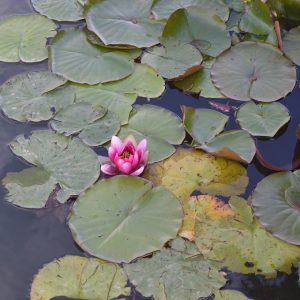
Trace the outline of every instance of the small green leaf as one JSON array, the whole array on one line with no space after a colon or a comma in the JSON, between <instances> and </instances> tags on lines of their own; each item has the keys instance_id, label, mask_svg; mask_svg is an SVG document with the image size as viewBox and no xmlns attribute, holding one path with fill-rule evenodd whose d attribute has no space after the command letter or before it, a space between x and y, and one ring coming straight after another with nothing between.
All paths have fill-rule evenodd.
<instances>
[{"instance_id":1,"label":"small green leaf","mask_svg":"<svg viewBox=\"0 0 300 300\"><path fill-rule=\"evenodd\" d=\"M296 69L288 59L284 56L282 52L277 49L270 44L254 42L242 42L233 47L219 56L213 66L211 72L212 80L221 93L230 98L243 101L254 100L265 102L270 102L278 100L291 92L295 85L296 81Z\"/></svg>"},{"instance_id":2,"label":"small green leaf","mask_svg":"<svg viewBox=\"0 0 300 300\"><path fill-rule=\"evenodd\" d=\"M152 297L156 300L195 300L209 296L220 288L225 284L226 280L222 274L214 264L214 263L203 258L198 252L194 244L179 238L172 242L170 248L161 251L155 254L150 258L139 259L136 263L124 266L131 282L142 295L146 297Z\"/></svg>"},{"instance_id":3,"label":"small green leaf","mask_svg":"<svg viewBox=\"0 0 300 300\"><path fill-rule=\"evenodd\" d=\"M70 217L69 225L75 240L79 246L91 254L104 259L116 262L129 262L136 258L157 250L160 250L167 241L175 237L182 221L182 212L180 203L175 196L163 187L158 187L152 188L152 184L139 177L129 176L115 176L108 179L100 181L84 193L79 196L72 209Z\"/></svg>"},{"instance_id":4,"label":"small green leaf","mask_svg":"<svg viewBox=\"0 0 300 300\"><path fill-rule=\"evenodd\" d=\"M96 258L89 258L77 256L65 256L49 263L42 268L35 276L31 287L30 300L49 300L59 296L64 296L73 299L85 299L90 300L94 299L101 300L107 300L114 299L121 295L128 296L130 293L130 288L126 287L127 283L127 277L123 270L118 265L100 260Z\"/></svg>"},{"instance_id":5,"label":"small green leaf","mask_svg":"<svg viewBox=\"0 0 300 300\"><path fill-rule=\"evenodd\" d=\"M0 20L0 38L1 42L0 47L0 61L9 62L19 62L20 60L27 63L38 62L44 60L48 57L46 45L47 38L55 37L56 31L56 25L54 22L43 16L32 14L24 15L10 16Z\"/></svg>"},{"instance_id":6,"label":"small green leaf","mask_svg":"<svg viewBox=\"0 0 300 300\"><path fill-rule=\"evenodd\" d=\"M84 32L80 30L71 30L69 31L61 31L54 39L50 48L51 64L52 71L55 73L63 76L69 80L80 83L96 84L102 82L107 82L121 79L131 74L134 70L134 66L132 58L123 52L119 52L112 49L98 46L89 43Z\"/></svg>"},{"instance_id":7,"label":"small green leaf","mask_svg":"<svg viewBox=\"0 0 300 300\"><path fill-rule=\"evenodd\" d=\"M245 104L240 107L236 114L236 119L242 129L248 131L251 135L256 136L260 136L273 137L283 125L285 125L290 119L289 112L285 106L279 103L262 103L256 104L252 101Z\"/></svg>"}]
</instances>

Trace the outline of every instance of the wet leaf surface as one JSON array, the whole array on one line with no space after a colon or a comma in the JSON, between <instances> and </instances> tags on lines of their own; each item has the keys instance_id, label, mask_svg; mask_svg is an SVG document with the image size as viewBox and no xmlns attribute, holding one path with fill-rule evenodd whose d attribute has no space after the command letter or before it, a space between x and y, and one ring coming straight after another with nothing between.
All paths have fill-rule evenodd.
<instances>
[{"instance_id":1,"label":"wet leaf surface","mask_svg":"<svg viewBox=\"0 0 300 300\"><path fill-rule=\"evenodd\" d=\"M115 176L111 178L103 180L98 183L81 195L74 205L70 217L69 225L74 238L78 245L92 255L111 261L118 262L129 262L136 258L161 249L168 240L175 238L182 221L182 210L179 202L175 196L163 187L157 187L153 188L151 183L138 177L130 176Z\"/></svg>"}]
</instances>

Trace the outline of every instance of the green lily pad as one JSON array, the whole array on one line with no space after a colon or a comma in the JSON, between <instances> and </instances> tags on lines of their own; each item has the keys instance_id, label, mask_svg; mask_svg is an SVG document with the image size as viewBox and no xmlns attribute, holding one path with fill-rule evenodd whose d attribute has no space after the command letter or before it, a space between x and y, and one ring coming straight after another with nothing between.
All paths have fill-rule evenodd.
<instances>
[{"instance_id":1,"label":"green lily pad","mask_svg":"<svg viewBox=\"0 0 300 300\"><path fill-rule=\"evenodd\" d=\"M72 85L75 90L76 102L79 103L84 102L92 104L93 108L103 107L109 110L117 115L122 125L128 123L129 115L132 109L132 104L136 101L137 95L135 94L128 94L121 92L111 90L108 88L106 88L103 84L93 85L94 86L86 85Z\"/></svg>"},{"instance_id":2,"label":"green lily pad","mask_svg":"<svg viewBox=\"0 0 300 300\"><path fill-rule=\"evenodd\" d=\"M12 119L22 122L28 121L32 121L36 122L44 120L49 120L55 113L64 107L74 102L74 96L71 88L56 88L67 82L64 78L49 72L31 72L17 75L3 84L0 88L0 105L5 115Z\"/></svg>"},{"instance_id":3,"label":"green lily pad","mask_svg":"<svg viewBox=\"0 0 300 300\"><path fill-rule=\"evenodd\" d=\"M292 29L284 36L283 41L283 50L284 52L295 64L300 65L300 56L299 52L300 42L300 26L299 26Z\"/></svg>"},{"instance_id":4,"label":"green lily pad","mask_svg":"<svg viewBox=\"0 0 300 300\"><path fill-rule=\"evenodd\" d=\"M233 47L219 56L213 66L211 72L212 80L221 93L230 98L243 101L254 100L265 102L270 102L275 101L287 95L294 88L296 81L296 69L288 59L276 48L269 44L254 42L242 42Z\"/></svg>"},{"instance_id":5,"label":"green lily pad","mask_svg":"<svg viewBox=\"0 0 300 300\"><path fill-rule=\"evenodd\" d=\"M51 126L54 130L67 136L74 134L78 134L78 137L86 144L90 146L99 146L109 141L111 137L117 134L120 129L120 122L118 116L114 113L107 110L101 107L95 108L89 103L82 102L71 105L59 112L50 123Z\"/></svg>"},{"instance_id":6,"label":"green lily pad","mask_svg":"<svg viewBox=\"0 0 300 300\"><path fill-rule=\"evenodd\" d=\"M121 295L128 296L130 293L130 288L126 287L127 283L127 277L123 270L118 265L100 260L96 258L89 258L77 256L64 256L45 265L35 276L31 287L30 300L49 300L59 296L64 296L73 299L89 299L108 300L113 299Z\"/></svg>"},{"instance_id":7,"label":"green lily pad","mask_svg":"<svg viewBox=\"0 0 300 300\"><path fill-rule=\"evenodd\" d=\"M207 98L224 98L225 96L221 94L219 90L216 88L212 82L210 72L211 74L211 67L215 60L213 59L210 60L206 59L203 63L201 69L195 73L182 80L172 82L172 84L176 87L184 91L192 93L200 93L201 96Z\"/></svg>"},{"instance_id":8,"label":"green lily pad","mask_svg":"<svg viewBox=\"0 0 300 300\"><path fill-rule=\"evenodd\" d=\"M200 144L204 144L211 140L217 135L223 131L225 126L228 121L229 117L215 110L209 109L197 109L190 107L183 106L182 108L184 116L184 124L185 128L190 135Z\"/></svg>"},{"instance_id":9,"label":"green lily pad","mask_svg":"<svg viewBox=\"0 0 300 300\"><path fill-rule=\"evenodd\" d=\"M122 139L131 134L135 137L138 142L145 138L147 139L149 151L149 162L151 163L159 161L164 159L171 155L176 151L173 145L177 145L181 144L185 136L185 132L180 118L172 112L161 107L150 105L142 105L135 108L131 115L127 125L122 127L118 135Z\"/></svg>"},{"instance_id":10,"label":"green lily pad","mask_svg":"<svg viewBox=\"0 0 300 300\"><path fill-rule=\"evenodd\" d=\"M84 32L80 30L72 30L68 31L62 31L57 35L53 41L50 50L52 72L63 76L69 80L80 83L96 84L96 83L112 81L121 79L131 74L134 70L134 66L132 58L122 52L115 51L111 49L94 45L88 42L87 38Z\"/></svg>"},{"instance_id":11,"label":"green lily pad","mask_svg":"<svg viewBox=\"0 0 300 300\"><path fill-rule=\"evenodd\" d=\"M189 43L196 47L202 53L213 57L217 56L222 52L230 47L231 41L227 31L225 23L217 16L215 15L213 11L198 7L189 7L185 8L179 9L172 14L168 20L164 29L163 34L163 38L173 38L185 43ZM205 28L205 30L199 30L199 28Z\"/></svg>"},{"instance_id":12,"label":"green lily pad","mask_svg":"<svg viewBox=\"0 0 300 300\"><path fill-rule=\"evenodd\" d=\"M83 19L83 7L78 0L30 0L35 10L51 19L59 21L77 21Z\"/></svg>"},{"instance_id":13,"label":"green lily pad","mask_svg":"<svg viewBox=\"0 0 300 300\"><path fill-rule=\"evenodd\" d=\"M151 19L151 8L153 1L151 0L146 1L134 0L107 0L101 1L91 1L88 5L86 11L86 17L88 29L96 33L103 42L107 45L114 45L119 44L135 46L139 48L152 46L159 43L159 38L163 29L163 23L155 20Z\"/></svg>"},{"instance_id":14,"label":"green lily pad","mask_svg":"<svg viewBox=\"0 0 300 300\"><path fill-rule=\"evenodd\" d=\"M300 178L299 173L295 172L284 172L273 174L263 179L257 186L252 194L251 201L253 207L254 213L258 218L261 224L275 236L289 243L300 245Z\"/></svg>"},{"instance_id":15,"label":"green lily pad","mask_svg":"<svg viewBox=\"0 0 300 300\"><path fill-rule=\"evenodd\" d=\"M44 206L51 193L55 190L55 195L58 201L62 203L66 201L70 196L74 196L79 194L93 184L99 178L100 168L96 153L76 138L72 139L61 135L56 134L51 131L42 130L40 131L34 131L30 137L18 136L15 141L10 144L11 151L29 163L36 166L36 168L27 169L19 173L10 173L4 178L3 183L8 191L7 200L19 206L35 208L40 208ZM27 180L28 173L31 177Z\"/></svg>"},{"instance_id":16,"label":"green lily pad","mask_svg":"<svg viewBox=\"0 0 300 300\"><path fill-rule=\"evenodd\" d=\"M267 4L262 2L261 0L252 0L245 5L245 13L243 14L239 23L239 27L241 31L252 33L258 35L266 35L270 34L273 30L274 26L271 16L271 12Z\"/></svg>"},{"instance_id":17,"label":"green lily pad","mask_svg":"<svg viewBox=\"0 0 300 300\"><path fill-rule=\"evenodd\" d=\"M47 39L56 36L56 25L54 22L43 16L32 14L25 15L10 16L0 20L0 38L1 42L0 49L0 61L9 62L17 62L21 61L29 63L45 60L48 56L46 45Z\"/></svg>"},{"instance_id":18,"label":"green lily pad","mask_svg":"<svg viewBox=\"0 0 300 300\"><path fill-rule=\"evenodd\" d=\"M189 75L194 73L201 68L202 56L198 50L193 46L189 44L182 43L178 41L172 41L164 41L162 45L147 49L142 57L141 62L148 65L152 66L160 75L168 79L183 78Z\"/></svg>"},{"instance_id":19,"label":"green lily pad","mask_svg":"<svg viewBox=\"0 0 300 300\"><path fill-rule=\"evenodd\" d=\"M228 20L229 14L229 10L222 0L211 0L210 1L204 0L177 0L169 1L161 0L157 0L152 8L152 12L156 20L157 19L168 19L171 14L175 11L182 8L186 8L190 6L198 6L202 8L207 9L211 11L216 15L220 17L224 21Z\"/></svg>"},{"instance_id":20,"label":"green lily pad","mask_svg":"<svg viewBox=\"0 0 300 300\"><path fill-rule=\"evenodd\" d=\"M237 12L242 12L244 8L244 4L243 0L223 0L226 5L231 9Z\"/></svg>"},{"instance_id":21,"label":"green lily pad","mask_svg":"<svg viewBox=\"0 0 300 300\"><path fill-rule=\"evenodd\" d=\"M181 206L176 197L171 193L162 187L158 187L152 188L152 184L139 177L129 176L115 176L108 179L100 181L91 188L79 196L72 209L70 217L69 225L75 240L79 246L88 252L93 255L110 261L119 262L129 262L136 258L161 249L166 242L175 237L182 221L182 213Z\"/></svg>"},{"instance_id":22,"label":"green lily pad","mask_svg":"<svg viewBox=\"0 0 300 300\"><path fill-rule=\"evenodd\" d=\"M214 293L214 300L248 300L248 299L245 295L238 291L234 290L221 290Z\"/></svg>"},{"instance_id":23,"label":"green lily pad","mask_svg":"<svg viewBox=\"0 0 300 300\"><path fill-rule=\"evenodd\" d=\"M229 206L222 201L214 202L209 202L209 199L202 201L202 205L198 206L198 211L196 221L196 243L199 249L204 256L209 259L220 262L223 266L234 272L238 272L248 274L252 273L265 275L268 279L277 277L277 271L291 273L291 267L297 265L300 255L300 248L281 241L265 230L253 217L251 208L243 198L234 197L229 200ZM224 206L231 210L231 214L224 214ZM273 203L268 206L274 207Z\"/></svg>"},{"instance_id":24,"label":"green lily pad","mask_svg":"<svg viewBox=\"0 0 300 300\"><path fill-rule=\"evenodd\" d=\"M134 72L129 76L121 80L113 82L106 83L103 85L106 89L117 92L122 93L136 94L141 97L152 98L156 98L161 96L165 89L165 83L163 79L152 67L142 64L135 64Z\"/></svg>"},{"instance_id":25,"label":"green lily pad","mask_svg":"<svg viewBox=\"0 0 300 300\"><path fill-rule=\"evenodd\" d=\"M252 101L245 104L240 107L236 114L236 119L242 129L248 131L251 135L256 136L260 136L273 137L283 125L285 125L290 119L289 111L285 106L279 103L262 103L256 104Z\"/></svg>"},{"instance_id":26,"label":"green lily pad","mask_svg":"<svg viewBox=\"0 0 300 300\"><path fill-rule=\"evenodd\" d=\"M191 194L196 190L206 194L228 196L243 194L248 184L248 179L245 168L240 164L234 161L214 156L200 150L192 149L178 148L175 154L164 161L148 166L143 176L157 185L161 185L165 187L177 196L180 200L183 206L188 201Z\"/></svg>"},{"instance_id":27,"label":"green lily pad","mask_svg":"<svg viewBox=\"0 0 300 300\"><path fill-rule=\"evenodd\" d=\"M223 286L226 282L224 276L212 262L204 259L198 252L194 244L179 238L172 242L171 248L165 249L155 254L150 258L144 258L140 259L135 263L129 265L125 265L125 269L131 282L142 295L146 297L152 297L156 300L164 299L165 300L195 300L209 296Z\"/></svg>"},{"instance_id":28,"label":"green lily pad","mask_svg":"<svg viewBox=\"0 0 300 300\"><path fill-rule=\"evenodd\" d=\"M215 155L247 163L250 163L255 155L256 151L256 145L251 137L246 131L242 130L230 130L222 133L218 135L207 143L200 146L200 148L206 151Z\"/></svg>"}]
</instances>

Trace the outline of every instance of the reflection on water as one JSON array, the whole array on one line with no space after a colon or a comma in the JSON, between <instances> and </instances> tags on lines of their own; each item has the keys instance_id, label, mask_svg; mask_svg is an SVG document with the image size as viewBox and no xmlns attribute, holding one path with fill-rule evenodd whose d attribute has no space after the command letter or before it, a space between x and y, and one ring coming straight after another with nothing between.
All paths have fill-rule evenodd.
<instances>
[{"instance_id":1,"label":"reflection on water","mask_svg":"<svg viewBox=\"0 0 300 300\"><path fill-rule=\"evenodd\" d=\"M4 201L5 191L0 187L0 300L23 300L29 299L30 284L35 273L45 264L58 257L68 254L85 255L74 243L65 221L67 206L57 207L52 207L36 212L17 208ZM276 279L267 281L261 276L230 274L227 287L240 290L250 298L257 300L292 300L300 299L300 289L297 282L298 278L295 273L291 277L281 273ZM300 91L298 84L292 94L282 101L292 113L292 119L288 126L273 140L259 140L259 146L262 152L270 162L282 166L290 163L295 155L299 155L299 145L295 136L295 131L300 121L300 110L299 99ZM7 120L3 115L0 119L0 179L2 179L8 171L22 170L26 165L9 151L7 144L18 135L39 128L45 128L45 124L22 124ZM150 100L151 104L166 107L181 116L180 104L195 107L209 107L207 100L190 96L168 87L166 93L159 99ZM14 64L0 63L0 84L15 74L31 71L47 70L47 62L26 65L22 63ZM1 0L0 9L0 17L18 13L33 12L28 0ZM255 160L248 168L248 174L251 180L246 195L247 197L254 187L269 171L261 167ZM232 113L227 129L237 127ZM138 104L149 103L147 99L139 99ZM145 299L135 294L128 299ZM54 299L67 299L60 297Z\"/></svg>"}]
</instances>

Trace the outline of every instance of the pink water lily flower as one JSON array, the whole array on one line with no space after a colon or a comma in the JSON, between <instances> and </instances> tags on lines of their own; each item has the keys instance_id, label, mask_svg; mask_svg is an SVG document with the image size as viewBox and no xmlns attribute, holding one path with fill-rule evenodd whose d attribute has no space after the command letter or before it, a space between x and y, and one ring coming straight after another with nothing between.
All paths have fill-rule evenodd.
<instances>
[{"instance_id":1,"label":"pink water lily flower","mask_svg":"<svg viewBox=\"0 0 300 300\"><path fill-rule=\"evenodd\" d=\"M113 136L111 140L111 144L108 151L110 162L106 163L101 166L101 171L106 174L109 175L124 174L134 176L138 176L143 172L148 160L149 151L147 149L147 140L143 139L137 146L137 144L133 136L128 136L123 142L119 137Z\"/></svg>"}]
</instances>

